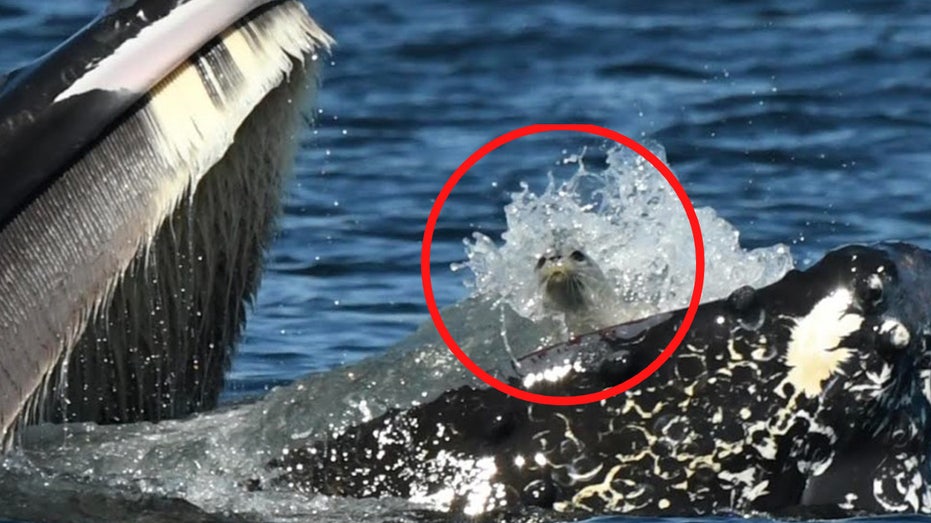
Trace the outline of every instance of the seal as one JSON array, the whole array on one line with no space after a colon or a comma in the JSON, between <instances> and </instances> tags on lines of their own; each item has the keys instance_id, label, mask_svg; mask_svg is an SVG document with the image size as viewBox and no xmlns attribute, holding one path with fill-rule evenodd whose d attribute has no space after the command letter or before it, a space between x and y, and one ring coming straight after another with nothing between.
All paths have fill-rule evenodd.
<instances>
[{"instance_id":1,"label":"seal","mask_svg":"<svg viewBox=\"0 0 931 523\"><path fill-rule=\"evenodd\" d=\"M606 311L615 303L613 290L598 264L579 248L559 244L552 247L539 257L534 269L543 299L544 308L550 311L562 315L571 336L600 329L612 324Z\"/></svg>"},{"instance_id":2,"label":"seal","mask_svg":"<svg viewBox=\"0 0 931 523\"><path fill-rule=\"evenodd\" d=\"M487 388L465 387L448 391L431 402L404 410L396 409L332 436L309 440L286 450L269 464L275 487L340 496L399 496L435 510L474 516L503 515L537 506L566 512L659 515L702 515L733 512L828 517L886 513L928 513L931 509L928 454L931 405L931 359L927 342L931 326L931 253L903 243L852 247L835 250L805 271L792 271L767 288L741 288L726 299L702 304L684 342L668 362L635 389L596 404L562 407L526 403ZM512 380L533 392L574 395L604 389L636 373L656 357L674 333L685 312L677 311L607 329L537 352L524 359L526 372Z\"/></svg>"},{"instance_id":3,"label":"seal","mask_svg":"<svg viewBox=\"0 0 931 523\"><path fill-rule=\"evenodd\" d=\"M0 265L0 452L10 446L16 426L36 419L117 422L175 417L215 406L232 349L244 321L246 303L258 284L262 257L278 208L282 181L289 168L302 101L316 83L316 55L332 42L297 1L245 0L113 0L102 15L56 49L0 80Z\"/></svg>"}]
</instances>

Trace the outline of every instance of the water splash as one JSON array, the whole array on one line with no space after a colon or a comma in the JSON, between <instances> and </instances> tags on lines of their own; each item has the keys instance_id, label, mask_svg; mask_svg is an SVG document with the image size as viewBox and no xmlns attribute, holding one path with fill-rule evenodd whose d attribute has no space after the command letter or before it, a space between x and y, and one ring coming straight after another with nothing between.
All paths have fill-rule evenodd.
<instances>
[{"instance_id":1,"label":"water splash","mask_svg":"<svg viewBox=\"0 0 931 523\"><path fill-rule=\"evenodd\" d=\"M453 266L454 270L468 268L475 278L466 284L474 288L474 294L509 307L519 315L536 322L558 318L544 307L540 287L533 272L537 258L556 242L574 243L601 267L613 292L611 303L605 303L608 325L687 306L693 286L695 266L692 234L683 208L672 189L657 170L644 159L626 148L617 146L607 151L607 165L603 170L586 166L583 154L569 156L562 162L578 164L578 168L568 180L559 182L550 173L548 187L540 194L535 194L525 182L505 208L507 228L500 246L487 236L479 233L464 241L468 261ZM703 302L721 298L742 285L763 286L776 281L794 266L788 247L782 244L748 251L739 245L739 232L709 207L696 210L703 231L706 262ZM665 162L665 154L660 146L651 144L650 149Z\"/></svg>"}]
</instances>

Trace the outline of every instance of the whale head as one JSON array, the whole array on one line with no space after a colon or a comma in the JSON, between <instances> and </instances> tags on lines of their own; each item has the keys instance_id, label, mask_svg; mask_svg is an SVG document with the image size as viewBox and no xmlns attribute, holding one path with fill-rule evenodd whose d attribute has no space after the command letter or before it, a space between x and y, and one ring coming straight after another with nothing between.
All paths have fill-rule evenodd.
<instances>
[{"instance_id":1,"label":"whale head","mask_svg":"<svg viewBox=\"0 0 931 523\"><path fill-rule=\"evenodd\" d=\"M244 320L246 303L258 284L262 258L277 214L282 182L290 164L304 100L316 87L318 55L333 43L296 0L123 0L113 2L97 19L46 55L5 77L0 92L0 284L0 449L10 446L16 426L34 419L118 422L172 418L215 405L230 356Z\"/></svg>"}]
</instances>

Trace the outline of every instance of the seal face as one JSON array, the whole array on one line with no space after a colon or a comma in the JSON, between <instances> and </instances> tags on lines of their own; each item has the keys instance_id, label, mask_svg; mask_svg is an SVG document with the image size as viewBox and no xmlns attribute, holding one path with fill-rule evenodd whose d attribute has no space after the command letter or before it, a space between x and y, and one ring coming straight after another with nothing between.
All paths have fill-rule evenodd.
<instances>
[{"instance_id":1,"label":"seal face","mask_svg":"<svg viewBox=\"0 0 931 523\"><path fill-rule=\"evenodd\" d=\"M550 311L562 314L571 336L600 329L609 324L603 311L613 303L611 299L612 291L606 277L596 262L581 249L559 245L551 248L539 257L535 267L535 272L543 298L544 307Z\"/></svg>"},{"instance_id":2,"label":"seal face","mask_svg":"<svg viewBox=\"0 0 931 523\"><path fill-rule=\"evenodd\" d=\"M393 410L327 440L310 441L269 464L282 472L274 483L310 493L350 496L400 496L436 509L470 515L514 511L532 505L564 511L678 515L763 512L799 516L835 517L866 513L931 512L928 459L931 370L924 333L930 332L931 253L904 244L848 248L833 252L805 272L792 271L779 282L757 290L743 288L730 298L702 305L682 346L651 378L626 393L595 404L561 407L525 403L493 390L467 387L446 392L434 401L405 410ZM647 366L672 336L684 313L680 311L604 330L532 355L523 386L538 393L574 395L603 389Z\"/></svg>"}]
</instances>

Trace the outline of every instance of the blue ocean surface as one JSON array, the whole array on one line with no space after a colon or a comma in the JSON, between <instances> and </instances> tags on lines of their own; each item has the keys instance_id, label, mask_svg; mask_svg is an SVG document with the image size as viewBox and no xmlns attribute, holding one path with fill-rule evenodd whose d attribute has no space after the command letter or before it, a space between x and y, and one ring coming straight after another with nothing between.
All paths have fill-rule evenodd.
<instances>
[{"instance_id":1,"label":"blue ocean surface","mask_svg":"<svg viewBox=\"0 0 931 523\"><path fill-rule=\"evenodd\" d=\"M429 208L449 174L479 146L513 128L533 123L594 123L665 147L669 164L697 207L711 207L739 230L744 248L786 243L801 266L842 244L898 239L929 247L931 172L931 6L926 2L831 2L827 1L711 2L696 10L692 2L536 1L469 2L359 0L308 5L313 15L339 42L325 71L316 126L303 142L280 233L270 253L268 270L230 379L229 394L249 393L378 352L427 319L419 271L420 242ZM478 229L495 238L505 229L502 208L522 180L542 189L547 172L564 156L605 145L601 138L559 133L523 141L489 156L459 184L444 209L432 252L434 286L439 304L452 304L466 295L462 273L449 272L448 263L464 260L462 240Z\"/></svg>"},{"instance_id":2,"label":"blue ocean surface","mask_svg":"<svg viewBox=\"0 0 931 523\"><path fill-rule=\"evenodd\" d=\"M841 245L899 239L931 248L931 3L924 0L878 1L785 0L697 2L526 0L483 2L431 0L307 1L311 14L338 42L326 64L312 125L303 133L276 240L268 254L265 276L228 379L225 402L254 397L308 374L319 373L377 354L429 321L420 276L421 241L430 207L447 178L476 148L509 130L533 123L588 123L608 127L635 139L660 145L695 207L710 207L737 229L745 249L787 244L800 267ZM432 248L433 285L439 305L450 305L468 296L468 272L452 272L449 264L465 260L463 241L476 230L496 239L505 229L503 209L522 182L541 190L566 157L584 152L596 164L607 145L601 137L552 132L515 143L488 156L460 182L444 208ZM105 6L105 0L0 0L0 69L7 70L34 59L76 31ZM598 522L628 521L623 518L597 518Z\"/></svg>"}]
</instances>

